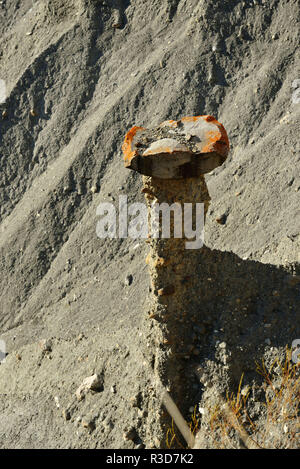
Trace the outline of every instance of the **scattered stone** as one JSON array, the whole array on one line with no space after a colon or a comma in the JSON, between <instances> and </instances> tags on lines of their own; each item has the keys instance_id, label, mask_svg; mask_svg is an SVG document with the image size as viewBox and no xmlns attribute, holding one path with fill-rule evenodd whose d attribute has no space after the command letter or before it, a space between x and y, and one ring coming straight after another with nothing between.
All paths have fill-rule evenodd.
<instances>
[{"instance_id":1,"label":"scattered stone","mask_svg":"<svg viewBox=\"0 0 300 469\"><path fill-rule=\"evenodd\" d=\"M98 192L98 188L97 185L93 185L91 188L91 192L93 193L97 193Z\"/></svg>"},{"instance_id":2,"label":"scattered stone","mask_svg":"<svg viewBox=\"0 0 300 469\"><path fill-rule=\"evenodd\" d=\"M112 431L114 427L114 425L112 421L108 418L103 421L103 425L106 432Z\"/></svg>"},{"instance_id":3,"label":"scattered stone","mask_svg":"<svg viewBox=\"0 0 300 469\"><path fill-rule=\"evenodd\" d=\"M44 339L39 342L39 345L43 352L51 352L52 350L52 341L49 339Z\"/></svg>"},{"instance_id":4,"label":"scattered stone","mask_svg":"<svg viewBox=\"0 0 300 469\"><path fill-rule=\"evenodd\" d=\"M81 401L89 391L100 392L103 390L103 381L101 376L97 374L92 375L92 376L85 378L81 385L79 387L76 392L76 396L79 402L80 401Z\"/></svg>"},{"instance_id":5,"label":"scattered stone","mask_svg":"<svg viewBox=\"0 0 300 469\"><path fill-rule=\"evenodd\" d=\"M222 225L226 225L225 224L227 220L227 216L225 213L216 218L216 222Z\"/></svg>"},{"instance_id":6,"label":"scattered stone","mask_svg":"<svg viewBox=\"0 0 300 469\"><path fill-rule=\"evenodd\" d=\"M76 417L76 418L74 422L74 424L78 426L81 422L82 421L82 417L80 416Z\"/></svg>"},{"instance_id":7,"label":"scattered stone","mask_svg":"<svg viewBox=\"0 0 300 469\"><path fill-rule=\"evenodd\" d=\"M143 419L144 419L148 416L148 412L146 410L138 409L138 416Z\"/></svg>"},{"instance_id":8,"label":"scattered stone","mask_svg":"<svg viewBox=\"0 0 300 469\"><path fill-rule=\"evenodd\" d=\"M129 429L124 431L123 436L124 441L133 441L136 437L137 436L136 429L133 427L132 427Z\"/></svg>"},{"instance_id":9,"label":"scattered stone","mask_svg":"<svg viewBox=\"0 0 300 469\"><path fill-rule=\"evenodd\" d=\"M139 407L140 396L139 392L137 395L133 396L130 398L130 402L132 407Z\"/></svg>"},{"instance_id":10,"label":"scattered stone","mask_svg":"<svg viewBox=\"0 0 300 469\"><path fill-rule=\"evenodd\" d=\"M130 274L126 276L125 280L125 284L126 286L130 286L133 282L133 276Z\"/></svg>"},{"instance_id":11,"label":"scattered stone","mask_svg":"<svg viewBox=\"0 0 300 469\"><path fill-rule=\"evenodd\" d=\"M63 409L62 411L62 415L65 420L67 421L71 419L71 414L69 410L67 409Z\"/></svg>"},{"instance_id":12,"label":"scattered stone","mask_svg":"<svg viewBox=\"0 0 300 469\"><path fill-rule=\"evenodd\" d=\"M115 29L120 29L124 26L123 25L122 15L120 11L116 11L114 17L113 22L114 20L112 27Z\"/></svg>"},{"instance_id":13,"label":"scattered stone","mask_svg":"<svg viewBox=\"0 0 300 469\"><path fill-rule=\"evenodd\" d=\"M95 423L93 418L84 417L82 421L82 426L90 431L93 431L96 427Z\"/></svg>"}]
</instances>

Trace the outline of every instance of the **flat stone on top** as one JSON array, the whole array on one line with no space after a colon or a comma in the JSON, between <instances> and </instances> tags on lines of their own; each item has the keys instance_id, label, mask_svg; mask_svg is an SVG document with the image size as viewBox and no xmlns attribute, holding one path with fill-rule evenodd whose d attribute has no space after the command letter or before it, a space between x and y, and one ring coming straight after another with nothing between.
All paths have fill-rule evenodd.
<instances>
[{"instance_id":1,"label":"flat stone on top","mask_svg":"<svg viewBox=\"0 0 300 469\"><path fill-rule=\"evenodd\" d=\"M122 148L124 155L125 166L146 175L164 179L175 179L197 177L211 171L226 160L229 149L229 143L226 131L222 125L211 116L196 116L194 117L185 117L177 121L169 120L152 129L148 129L141 127L133 127L126 135Z\"/></svg>"}]
</instances>

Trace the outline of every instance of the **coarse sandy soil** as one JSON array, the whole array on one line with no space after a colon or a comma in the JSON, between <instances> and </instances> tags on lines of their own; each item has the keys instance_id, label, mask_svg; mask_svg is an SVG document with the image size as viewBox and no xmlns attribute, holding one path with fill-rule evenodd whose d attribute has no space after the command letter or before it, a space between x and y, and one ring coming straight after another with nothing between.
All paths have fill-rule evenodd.
<instances>
[{"instance_id":1,"label":"coarse sandy soil","mask_svg":"<svg viewBox=\"0 0 300 469\"><path fill-rule=\"evenodd\" d=\"M143 202L141 176L124 168L121 149L124 136L133 125L152 127L167 119L211 114L226 127L231 146L230 156L222 166L205 176L211 199L205 227L205 245L199 252L199 265L194 273L197 287L182 330L188 349L177 365L185 390L177 404L188 422L196 405L198 423L202 436L201 447L242 447L234 427L224 436L219 426L210 424L220 396L237 392L242 375L241 395L247 398L247 415L242 415L247 430L263 448L299 447L298 385L269 419L265 396L276 397L276 389L288 393L279 363L284 363L287 348L300 336L300 201L300 115L299 4L297 0L11 0L0 1L0 79L5 81L7 99L0 107L0 339L5 342L7 357L0 367L0 448L164 448L170 423L162 405L157 381L168 384L171 396L177 381L165 383L164 366L156 367L155 362L168 364L168 347L159 344L163 326L148 316L149 276L145 262L147 244L141 239L101 239L96 236L97 208L101 202L113 202L118 206L119 195L128 195L128 202ZM79 402L75 394L83 379L97 373L102 385ZM258 364L272 368L272 386L257 372Z\"/></svg>"}]
</instances>

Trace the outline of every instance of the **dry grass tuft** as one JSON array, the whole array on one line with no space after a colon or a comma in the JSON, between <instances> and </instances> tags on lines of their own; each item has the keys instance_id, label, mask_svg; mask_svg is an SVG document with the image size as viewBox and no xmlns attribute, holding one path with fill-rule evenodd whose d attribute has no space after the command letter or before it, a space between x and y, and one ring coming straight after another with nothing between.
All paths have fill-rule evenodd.
<instances>
[{"instance_id":1,"label":"dry grass tuft","mask_svg":"<svg viewBox=\"0 0 300 469\"><path fill-rule=\"evenodd\" d=\"M264 379L263 385L264 397L263 401L258 403L260 407L260 412L256 412L253 419L253 400L249 399L251 388L247 387L242 388L243 376L242 376L236 393L227 394L225 399L219 394L216 405L209 409L205 429L202 423L202 419L196 407L188 425L196 441L195 448L203 448L203 442L210 447L216 449L299 449L300 438L300 364L292 364L291 359L291 350L287 349L283 363L277 358L268 367L263 360L256 364L256 370ZM168 448L183 448L172 420L172 426L167 430L166 443Z\"/></svg>"}]
</instances>

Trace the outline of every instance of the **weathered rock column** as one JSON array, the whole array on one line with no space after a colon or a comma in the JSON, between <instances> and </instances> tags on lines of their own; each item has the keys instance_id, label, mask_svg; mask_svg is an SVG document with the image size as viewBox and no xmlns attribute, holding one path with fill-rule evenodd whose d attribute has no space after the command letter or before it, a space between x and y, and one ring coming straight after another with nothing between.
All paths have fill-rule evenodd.
<instances>
[{"instance_id":1,"label":"weathered rock column","mask_svg":"<svg viewBox=\"0 0 300 469\"><path fill-rule=\"evenodd\" d=\"M145 198L148 206L149 219L148 221L150 237L152 226L153 202L164 203L178 211L179 219L176 227L182 230L182 237L174 238L174 231L175 213L170 210L170 238L162 238L162 225L160 225L158 238L149 237L148 241L150 250L145 262L149 265L151 282L151 289L153 293L152 309L150 313L150 317L160 317L160 304L165 306L163 315L165 319L169 318L180 320L184 317L186 302L185 295L189 290L193 280L193 265L197 258L195 249L186 249L187 239L184 232L184 211L186 202L192 204L192 225L196 226L196 204L203 203L205 215L208 209L210 199L204 177L175 180L165 180L153 177L143 176ZM165 218L169 219L168 213Z\"/></svg>"},{"instance_id":2,"label":"weathered rock column","mask_svg":"<svg viewBox=\"0 0 300 469\"><path fill-rule=\"evenodd\" d=\"M225 162L229 148L228 138L224 127L211 116L199 116L197 117L185 117L178 121L166 121L156 128L150 130L140 127L133 127L126 135L123 147L125 166L143 174L143 190L148 208L149 253L146 260L149 266L151 282L151 305L149 317L159 321L162 326L162 347L167 347L170 358L167 367L167 382L171 383L178 380L176 361L178 357L187 356L189 352L189 325L185 318L189 313L189 305L197 294L194 275L196 264L199 259L199 251L201 243L187 249L190 236L186 237L186 204L190 204L192 224L191 228L195 229L199 220L199 204L204 204L204 218L208 209L210 198L203 175ZM153 226L154 204L164 204L166 211L158 226L158 237L154 236ZM167 229L164 233L164 224L170 220L170 236Z\"/></svg>"}]
</instances>

